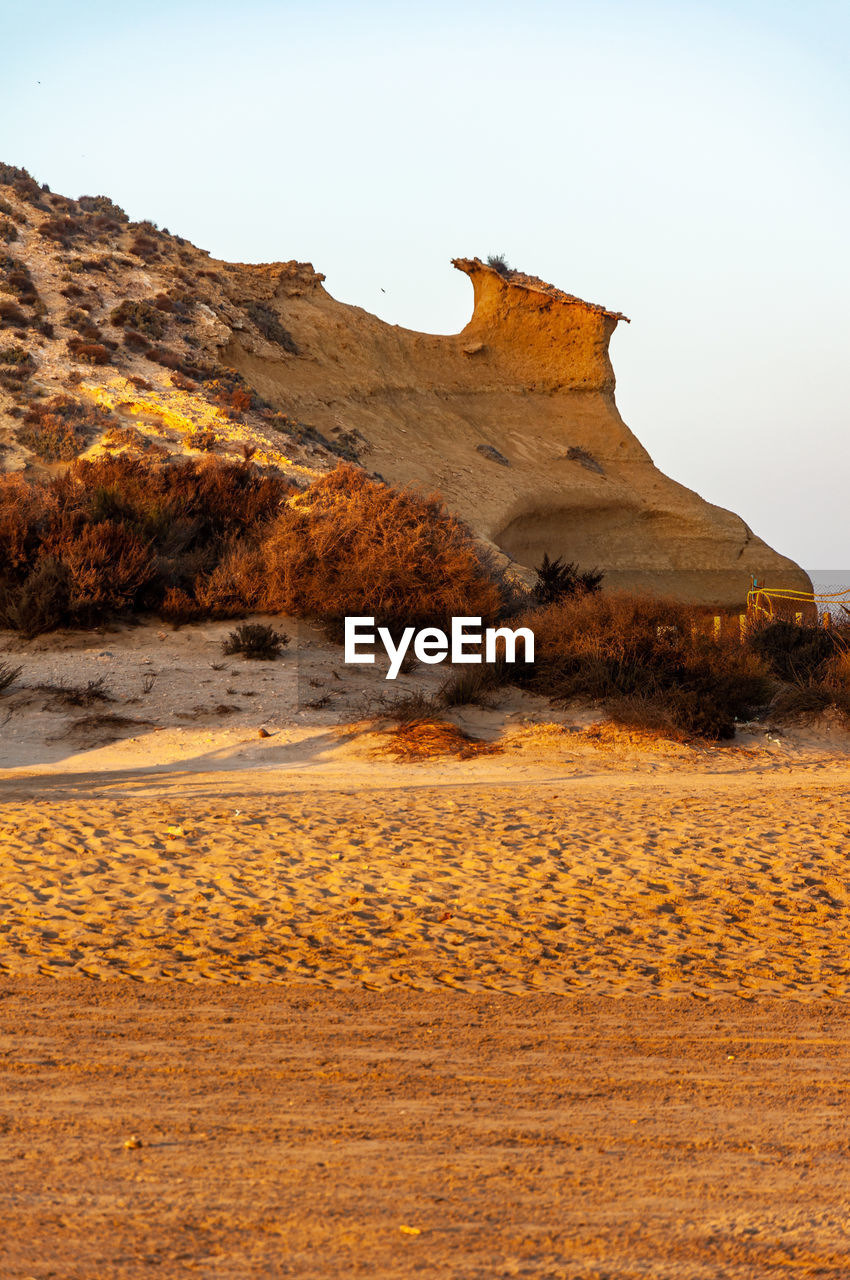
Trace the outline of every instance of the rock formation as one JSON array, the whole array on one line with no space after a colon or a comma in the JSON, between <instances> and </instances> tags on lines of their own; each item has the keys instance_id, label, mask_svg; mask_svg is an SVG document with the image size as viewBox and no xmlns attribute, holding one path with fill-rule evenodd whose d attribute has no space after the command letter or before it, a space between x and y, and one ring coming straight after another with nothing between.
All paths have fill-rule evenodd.
<instances>
[{"instance_id":1,"label":"rock formation","mask_svg":"<svg viewBox=\"0 0 850 1280\"><path fill-rule=\"evenodd\" d=\"M504 273L476 259L455 259L453 266L469 275L475 292L473 317L459 335L431 336L388 325L362 310L334 301L312 270L291 265L279 272L274 299L303 356L270 355L235 333L223 354L261 393L293 416L307 418L326 434L342 426L359 442L362 461L391 481L438 491L482 536L523 566L535 566L545 553L604 569L606 585L657 591L700 602L736 605L744 600L752 578L808 590L808 578L792 561L773 552L738 516L709 503L661 473L619 415L614 398L615 380L607 348L621 314L586 302L519 272Z\"/></svg>"},{"instance_id":2,"label":"rock formation","mask_svg":"<svg viewBox=\"0 0 850 1280\"><path fill-rule=\"evenodd\" d=\"M545 553L605 570L605 585L658 591L701 602L740 605L753 575L774 585L808 588L804 572L755 536L741 518L706 501L659 472L617 412L608 346L621 314L576 298L530 276L473 258L453 262L472 281L475 311L458 335L434 336L409 331L333 299L310 264L226 264L150 223L133 223L106 197L65 198L40 187L25 171L0 165L0 459L6 468L57 467L77 450L207 451L233 457L250 450L255 461L306 479L348 457L391 482L439 492L485 541L512 559L527 576Z\"/></svg>"}]
</instances>

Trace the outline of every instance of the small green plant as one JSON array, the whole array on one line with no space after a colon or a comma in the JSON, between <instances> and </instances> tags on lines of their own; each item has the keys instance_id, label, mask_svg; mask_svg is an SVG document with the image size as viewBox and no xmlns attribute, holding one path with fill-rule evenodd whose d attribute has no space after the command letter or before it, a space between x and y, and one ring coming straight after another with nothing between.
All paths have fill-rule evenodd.
<instances>
[{"instance_id":1,"label":"small green plant","mask_svg":"<svg viewBox=\"0 0 850 1280\"><path fill-rule=\"evenodd\" d=\"M604 576L603 572L595 569L580 571L576 563L564 563L562 556L550 561L548 554L544 553L542 562L536 569L537 577L534 590L538 602L542 605L550 604L570 596L594 593L599 591Z\"/></svg>"},{"instance_id":2,"label":"small green plant","mask_svg":"<svg viewBox=\"0 0 850 1280\"><path fill-rule=\"evenodd\" d=\"M272 627L265 624L255 624L245 623L236 628L223 643L222 647L225 655L241 654L245 659L262 660L273 660L280 656L283 649L289 642L289 636L284 633L275 631Z\"/></svg>"}]
</instances>

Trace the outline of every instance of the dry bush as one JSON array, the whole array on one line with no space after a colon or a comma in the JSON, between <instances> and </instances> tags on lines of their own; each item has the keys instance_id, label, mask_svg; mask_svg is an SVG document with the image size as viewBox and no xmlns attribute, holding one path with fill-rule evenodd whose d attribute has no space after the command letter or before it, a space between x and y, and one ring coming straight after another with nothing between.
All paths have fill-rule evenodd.
<instances>
[{"instance_id":1,"label":"dry bush","mask_svg":"<svg viewBox=\"0 0 850 1280\"><path fill-rule=\"evenodd\" d=\"M92 365L101 366L111 362L111 352L104 344L96 342L87 342L80 338L71 338L67 343L68 350L76 359Z\"/></svg>"},{"instance_id":2,"label":"dry bush","mask_svg":"<svg viewBox=\"0 0 850 1280\"><path fill-rule=\"evenodd\" d=\"M223 643L222 649L225 655L241 654L245 659L270 661L278 658L289 641L290 637L284 633L275 631L272 627L266 624L246 623L236 628Z\"/></svg>"},{"instance_id":3,"label":"dry bush","mask_svg":"<svg viewBox=\"0 0 850 1280\"><path fill-rule=\"evenodd\" d=\"M86 236L86 228L83 222L67 216L65 217L52 217L39 224L37 230L45 238L55 241L66 248L70 248L76 239Z\"/></svg>"},{"instance_id":4,"label":"dry bush","mask_svg":"<svg viewBox=\"0 0 850 1280\"><path fill-rule=\"evenodd\" d=\"M0 328L26 329L29 324L28 318L16 303L4 300L0 302Z\"/></svg>"},{"instance_id":5,"label":"dry bush","mask_svg":"<svg viewBox=\"0 0 850 1280\"><path fill-rule=\"evenodd\" d=\"M453 615L479 616L486 621L495 617L500 607L500 594L478 555L469 529L446 511L438 497L425 497L376 482L348 463L313 483L300 500L282 511L260 546L267 578L266 609L318 619L337 626L346 615L372 615L382 626L448 626Z\"/></svg>"},{"instance_id":6,"label":"dry bush","mask_svg":"<svg viewBox=\"0 0 850 1280\"><path fill-rule=\"evenodd\" d=\"M376 751L376 755L391 755L400 760L425 760L450 755L463 760L483 755L499 754L502 749L499 744L483 741L469 735L453 723L442 720L420 719L399 724Z\"/></svg>"},{"instance_id":7,"label":"dry bush","mask_svg":"<svg viewBox=\"0 0 850 1280\"><path fill-rule=\"evenodd\" d=\"M561 703L578 697L601 701L619 722L677 734L698 734L715 740L733 737L736 718L746 718L768 702L774 687L760 658L733 641L717 645L704 631L694 610L675 602L613 594L606 596L583 594L533 611L516 620L534 630L536 646L534 666L515 665L514 680Z\"/></svg>"},{"instance_id":8,"label":"dry bush","mask_svg":"<svg viewBox=\"0 0 850 1280\"><path fill-rule=\"evenodd\" d=\"M124 299L110 314L110 321L116 327L130 329L151 338L160 339L166 331L167 320L161 309L156 305L145 301L135 301Z\"/></svg>"},{"instance_id":9,"label":"dry bush","mask_svg":"<svg viewBox=\"0 0 850 1280\"><path fill-rule=\"evenodd\" d=\"M128 247L129 252L144 260L147 264L153 261L159 256L158 244L148 235L137 233Z\"/></svg>"},{"instance_id":10,"label":"dry bush","mask_svg":"<svg viewBox=\"0 0 850 1280\"><path fill-rule=\"evenodd\" d=\"M10 221L4 219L0 219L0 241L8 243L18 240L18 231L15 225Z\"/></svg>"},{"instance_id":11,"label":"dry bush","mask_svg":"<svg viewBox=\"0 0 850 1280\"><path fill-rule=\"evenodd\" d=\"M6 624L31 632L57 625L86 625L113 612L150 608L177 622L196 617L232 617L258 610L286 612L334 623L349 613L371 613L381 625L443 624L456 614L495 618L500 594L479 558L470 532L434 499L394 490L347 466L319 480L290 504L298 490L284 478L264 473L251 464L195 459L160 465L143 458L111 454L94 460L76 460L62 477L28 484L17 477L0 477L0 587ZM68 427L63 397L40 409L42 425L45 417Z\"/></svg>"},{"instance_id":12,"label":"dry bush","mask_svg":"<svg viewBox=\"0 0 850 1280\"><path fill-rule=\"evenodd\" d=\"M107 427L112 419L108 411L100 407L86 405L66 395L57 395L42 403L34 403L24 417L25 426L18 432L18 441L47 462L70 461L86 448L93 434Z\"/></svg>"},{"instance_id":13,"label":"dry bush","mask_svg":"<svg viewBox=\"0 0 850 1280\"><path fill-rule=\"evenodd\" d=\"M214 431L207 429L196 429L186 434L186 443L191 448L203 452L209 452L213 450L217 442L217 437Z\"/></svg>"},{"instance_id":14,"label":"dry bush","mask_svg":"<svg viewBox=\"0 0 850 1280\"><path fill-rule=\"evenodd\" d=\"M300 351L291 335L281 323L279 317L269 307L262 303L254 301L250 301L244 305L244 309L264 337L269 341L277 345L290 354L298 355Z\"/></svg>"},{"instance_id":15,"label":"dry bush","mask_svg":"<svg viewBox=\"0 0 850 1280\"><path fill-rule=\"evenodd\" d=\"M747 646L762 658L773 674L783 682L770 705L770 715L776 719L790 719L815 715L833 708L846 720L850 720L850 625L845 623L826 628L815 625L801 625L781 619L762 623L750 630Z\"/></svg>"},{"instance_id":16,"label":"dry bush","mask_svg":"<svg viewBox=\"0 0 850 1280\"><path fill-rule=\"evenodd\" d=\"M29 270L26 264L6 253L0 253L0 279L5 291L10 292L22 306L35 306L39 301L39 295Z\"/></svg>"},{"instance_id":17,"label":"dry bush","mask_svg":"<svg viewBox=\"0 0 850 1280\"><path fill-rule=\"evenodd\" d=\"M0 347L0 385L13 392L20 391L24 385L32 376L37 366L35 359L24 347L16 346Z\"/></svg>"},{"instance_id":18,"label":"dry bush","mask_svg":"<svg viewBox=\"0 0 850 1280\"><path fill-rule=\"evenodd\" d=\"M71 522L57 528L45 544L46 550L60 558L70 574L70 610L84 624L89 618L95 621L110 613L130 609L136 605L144 588L154 578L154 565L151 544L143 541L139 534L123 523L106 520L96 523L85 523L77 530L68 527Z\"/></svg>"},{"instance_id":19,"label":"dry bush","mask_svg":"<svg viewBox=\"0 0 850 1280\"><path fill-rule=\"evenodd\" d=\"M783 619L756 626L749 631L748 647L763 658L774 675L787 682L805 683L818 676L832 659L846 650L848 640L842 633L844 628L825 628L814 625L800 625Z\"/></svg>"},{"instance_id":20,"label":"dry bush","mask_svg":"<svg viewBox=\"0 0 850 1280\"><path fill-rule=\"evenodd\" d=\"M13 667L9 664L0 661L0 694L11 686L21 672L21 666Z\"/></svg>"},{"instance_id":21,"label":"dry bush","mask_svg":"<svg viewBox=\"0 0 850 1280\"><path fill-rule=\"evenodd\" d=\"M445 707L469 705L489 706L494 693L509 681L509 668L503 660L494 664L469 665L448 675L439 688L437 698Z\"/></svg>"}]
</instances>

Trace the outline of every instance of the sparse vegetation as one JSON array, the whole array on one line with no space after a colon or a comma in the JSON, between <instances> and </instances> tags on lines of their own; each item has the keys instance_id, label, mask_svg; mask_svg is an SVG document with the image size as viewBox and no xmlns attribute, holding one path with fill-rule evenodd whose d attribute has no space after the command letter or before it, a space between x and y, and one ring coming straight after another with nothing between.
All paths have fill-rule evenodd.
<instances>
[{"instance_id":1,"label":"sparse vegetation","mask_svg":"<svg viewBox=\"0 0 850 1280\"><path fill-rule=\"evenodd\" d=\"M244 305L244 309L264 337L277 345L287 352L294 355L299 354L299 350L292 336L281 323L277 315L267 306L261 302L250 301Z\"/></svg>"},{"instance_id":2,"label":"sparse vegetation","mask_svg":"<svg viewBox=\"0 0 850 1280\"><path fill-rule=\"evenodd\" d=\"M46 401L33 403L24 417L24 425L18 432L18 441L46 462L69 461L85 449L94 433L108 427L111 421L110 413L101 407L86 405L67 395L57 395Z\"/></svg>"},{"instance_id":3,"label":"sparse vegetation","mask_svg":"<svg viewBox=\"0 0 850 1280\"><path fill-rule=\"evenodd\" d=\"M243 624L235 629L223 643L223 651L225 655L241 654L246 659L270 661L279 657L290 638L284 633L275 631L271 626L264 624Z\"/></svg>"},{"instance_id":4,"label":"sparse vegetation","mask_svg":"<svg viewBox=\"0 0 850 1280\"><path fill-rule=\"evenodd\" d=\"M187 434L186 441L189 447L198 451L207 452L213 450L217 442L217 438L214 431L207 429L197 429Z\"/></svg>"},{"instance_id":5,"label":"sparse vegetation","mask_svg":"<svg viewBox=\"0 0 850 1280\"><path fill-rule=\"evenodd\" d=\"M150 338L159 339L164 335L167 327L167 317L162 308L147 301L137 301L125 300L110 312L110 320L113 326L131 330Z\"/></svg>"},{"instance_id":6,"label":"sparse vegetation","mask_svg":"<svg viewBox=\"0 0 850 1280\"><path fill-rule=\"evenodd\" d=\"M72 338L67 343L68 351L78 360L93 365L101 366L111 362L111 353L107 346L98 342L88 342L81 338Z\"/></svg>"},{"instance_id":7,"label":"sparse vegetation","mask_svg":"<svg viewBox=\"0 0 850 1280\"><path fill-rule=\"evenodd\" d=\"M577 697L600 702L622 723L653 729L675 736L699 735L712 739L728 739L734 735L735 720L747 718L770 700L775 688L761 659L735 641L716 644L693 609L677 603L623 595L600 595L585 593L565 597L517 620L533 628L537 642L534 667L516 667L514 678L530 689L565 704Z\"/></svg>"},{"instance_id":8,"label":"sparse vegetation","mask_svg":"<svg viewBox=\"0 0 850 1280\"><path fill-rule=\"evenodd\" d=\"M603 572L596 569L580 571L576 563L564 563L561 555L552 561L545 552L542 562L536 569L535 596L539 604L544 605L553 603L566 597L599 591L604 576Z\"/></svg>"},{"instance_id":9,"label":"sparse vegetation","mask_svg":"<svg viewBox=\"0 0 850 1280\"><path fill-rule=\"evenodd\" d=\"M501 253L487 256L487 265L501 275L506 278L510 276L512 269L507 262L505 254Z\"/></svg>"},{"instance_id":10,"label":"sparse vegetation","mask_svg":"<svg viewBox=\"0 0 850 1280\"><path fill-rule=\"evenodd\" d=\"M14 668L9 664L4 662L0 662L0 694L11 686L20 674L22 669L20 666Z\"/></svg>"}]
</instances>

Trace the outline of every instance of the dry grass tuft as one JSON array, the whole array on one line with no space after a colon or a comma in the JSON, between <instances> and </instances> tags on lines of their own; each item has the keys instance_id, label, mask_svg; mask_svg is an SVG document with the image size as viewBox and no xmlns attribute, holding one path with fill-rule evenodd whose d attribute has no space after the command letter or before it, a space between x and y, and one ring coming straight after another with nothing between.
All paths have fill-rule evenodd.
<instances>
[{"instance_id":1,"label":"dry grass tuft","mask_svg":"<svg viewBox=\"0 0 850 1280\"><path fill-rule=\"evenodd\" d=\"M499 754L503 748L497 743L489 743L472 737L451 722L432 719L419 719L399 724L376 750L376 755L390 755L400 760L423 760L451 756L464 760L484 755Z\"/></svg>"}]
</instances>

